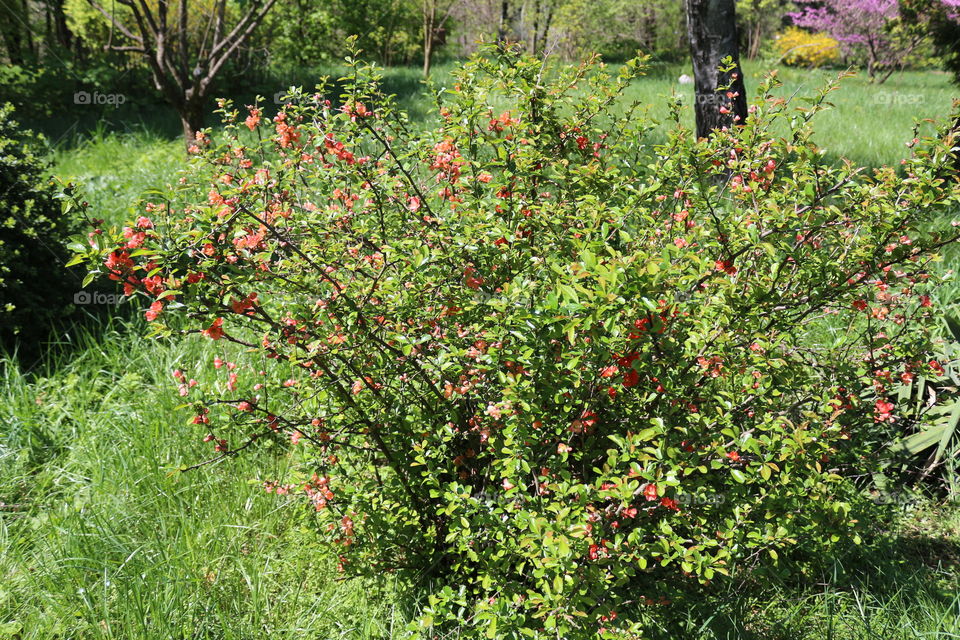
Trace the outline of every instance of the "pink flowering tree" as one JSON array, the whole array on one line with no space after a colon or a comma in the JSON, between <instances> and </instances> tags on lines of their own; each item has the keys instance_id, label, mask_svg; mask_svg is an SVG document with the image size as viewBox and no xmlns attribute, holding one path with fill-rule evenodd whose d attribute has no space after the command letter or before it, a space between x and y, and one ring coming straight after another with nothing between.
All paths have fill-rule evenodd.
<instances>
[{"instance_id":1,"label":"pink flowering tree","mask_svg":"<svg viewBox=\"0 0 960 640\"><path fill-rule=\"evenodd\" d=\"M897 0L797 0L800 10L788 15L797 26L828 34L839 42L844 55L850 59L864 62L869 77L883 83L894 70L902 66L905 60L925 38L921 31L905 31L899 28L899 6Z\"/></svg>"}]
</instances>

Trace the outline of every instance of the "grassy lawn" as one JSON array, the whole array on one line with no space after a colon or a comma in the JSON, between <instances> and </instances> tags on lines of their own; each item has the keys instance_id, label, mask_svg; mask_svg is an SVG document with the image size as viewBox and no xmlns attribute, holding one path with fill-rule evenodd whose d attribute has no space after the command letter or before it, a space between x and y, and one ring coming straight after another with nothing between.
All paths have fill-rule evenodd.
<instances>
[{"instance_id":1,"label":"grassy lawn","mask_svg":"<svg viewBox=\"0 0 960 640\"><path fill-rule=\"evenodd\" d=\"M269 449L183 474L177 468L203 460L210 450L192 438L169 372L214 358L214 344L200 339L176 343L141 339L143 324L118 311L111 320L94 320L64 336L62 354L28 373L9 361L0 361L0 639L296 639L412 637L403 630L412 613L388 579L373 583L336 581L336 558L314 545L296 515L301 505L264 492L261 482L280 473L285 461L282 451ZM959 638L960 630L960 510L931 503L913 503L888 514L873 541L824 563L824 573L760 586L738 583L719 588L702 602L676 605L670 612L678 627L652 633L661 638L822 638L839 639ZM896 75L879 87L851 77L833 97L836 108L821 118L817 138L831 153L864 165L895 164L906 154L914 120L947 115L955 91L944 74L911 72ZM55 175L83 183L94 214L117 224L129 216L138 197L172 179L182 155L181 142L144 129L131 133L106 133L104 128L52 151ZM632 87L629 97L650 105L655 118L665 114L663 95L692 92L692 87L675 82L684 68L659 68ZM416 117L422 118L430 103L413 70L399 70L387 78ZM781 69L784 95L812 93L830 73ZM449 80L449 67L440 67L435 80L441 86ZM748 67L750 87L762 70Z\"/></svg>"},{"instance_id":2,"label":"grassy lawn","mask_svg":"<svg viewBox=\"0 0 960 640\"><path fill-rule=\"evenodd\" d=\"M214 358L212 343L195 340L177 345L136 338L143 326L106 326L81 338L76 355L29 379L8 365L0 382L3 432L0 447L0 501L5 502L0 522L0 638L268 638L368 638L389 636L399 614L389 597L389 584L337 583L334 559L310 545L290 514L297 506L264 492L260 483L283 466L283 458L268 451L188 474L170 471L204 458L210 451L189 434L185 414L175 408L182 402L169 385L171 370Z\"/></svg>"}]
</instances>

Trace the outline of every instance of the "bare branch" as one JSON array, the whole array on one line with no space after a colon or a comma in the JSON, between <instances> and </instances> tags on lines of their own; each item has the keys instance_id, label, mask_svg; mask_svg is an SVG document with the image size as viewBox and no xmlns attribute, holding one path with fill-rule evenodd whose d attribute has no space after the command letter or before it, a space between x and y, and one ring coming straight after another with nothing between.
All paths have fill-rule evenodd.
<instances>
[{"instance_id":1,"label":"bare branch","mask_svg":"<svg viewBox=\"0 0 960 640\"><path fill-rule=\"evenodd\" d=\"M112 26L119 31L126 37L137 42L143 42L143 38L135 34L124 26L120 21L116 19L114 15L104 9L99 3L94 0L88 0L89 4L96 10L109 20Z\"/></svg>"}]
</instances>

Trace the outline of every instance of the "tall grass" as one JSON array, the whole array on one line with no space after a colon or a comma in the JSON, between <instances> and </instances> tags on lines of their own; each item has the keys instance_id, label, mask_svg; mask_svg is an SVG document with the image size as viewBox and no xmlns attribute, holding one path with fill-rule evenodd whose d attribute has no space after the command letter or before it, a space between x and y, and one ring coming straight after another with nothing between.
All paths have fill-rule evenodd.
<instances>
[{"instance_id":1,"label":"tall grass","mask_svg":"<svg viewBox=\"0 0 960 640\"><path fill-rule=\"evenodd\" d=\"M281 475L286 458L281 451L265 451L185 474L176 469L209 456L209 446L201 446L169 382L172 369L213 359L212 344L195 340L173 343L137 340L136 335L143 328L116 325L81 337L80 354L68 362L53 362L44 376L28 378L6 362L0 380L0 521L0 637L136 639L187 638L391 638L400 624L400 611L390 597L390 584L338 583L334 558L311 545L311 536L299 529L298 505L264 493L262 479Z\"/></svg>"},{"instance_id":2,"label":"tall grass","mask_svg":"<svg viewBox=\"0 0 960 640\"><path fill-rule=\"evenodd\" d=\"M174 178L185 157L184 146L181 140L166 138L149 129L143 128L120 132L101 127L83 135L64 141L52 150L51 157L55 175L64 182L73 182L82 186L84 197L90 202L90 215L106 220L108 224L118 224L133 217L133 208L147 190L163 186Z\"/></svg>"}]
</instances>

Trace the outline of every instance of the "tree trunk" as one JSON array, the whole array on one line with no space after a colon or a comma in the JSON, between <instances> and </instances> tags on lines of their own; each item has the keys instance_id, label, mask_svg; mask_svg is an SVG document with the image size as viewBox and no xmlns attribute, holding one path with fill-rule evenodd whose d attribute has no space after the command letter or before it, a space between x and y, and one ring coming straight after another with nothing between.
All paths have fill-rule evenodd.
<instances>
[{"instance_id":1,"label":"tree trunk","mask_svg":"<svg viewBox=\"0 0 960 640\"><path fill-rule=\"evenodd\" d=\"M537 55L543 54L546 49L550 30L554 13L554 7L551 2L548 6L546 14L543 23L542 32L539 41L539 49L534 53Z\"/></svg>"},{"instance_id":2,"label":"tree trunk","mask_svg":"<svg viewBox=\"0 0 960 640\"><path fill-rule=\"evenodd\" d=\"M180 116L182 126L185 145L189 149L195 143L197 131L203 128L204 121L203 104L203 100L197 100L177 105L177 109Z\"/></svg>"},{"instance_id":3,"label":"tree trunk","mask_svg":"<svg viewBox=\"0 0 960 640\"><path fill-rule=\"evenodd\" d=\"M72 43L72 34L69 29L64 11L63 0L56 0L53 5L54 18L56 35L58 44L65 50L70 50Z\"/></svg>"},{"instance_id":4,"label":"tree trunk","mask_svg":"<svg viewBox=\"0 0 960 640\"><path fill-rule=\"evenodd\" d=\"M762 27L763 23L762 18L758 17L754 28L751 32L748 54L748 60L755 60L759 54L760 47L763 39L763 31Z\"/></svg>"},{"instance_id":5,"label":"tree trunk","mask_svg":"<svg viewBox=\"0 0 960 640\"><path fill-rule=\"evenodd\" d=\"M30 23L30 8L27 0L23 0L22 5L22 9L23 23L25 27L24 32L24 37L22 41L30 60L35 62L39 60L38 51L35 47L32 35L32 31Z\"/></svg>"},{"instance_id":6,"label":"tree trunk","mask_svg":"<svg viewBox=\"0 0 960 640\"><path fill-rule=\"evenodd\" d=\"M505 43L507 39L507 34L509 23L509 0L501 0L501 12L498 30L497 41L501 45Z\"/></svg>"},{"instance_id":7,"label":"tree trunk","mask_svg":"<svg viewBox=\"0 0 960 640\"><path fill-rule=\"evenodd\" d=\"M742 72L740 67L735 8L735 0L685 0L687 16L687 28L692 54L696 96L695 111L698 137L708 137L715 130L743 123L748 115ZM730 58L732 62L729 69L721 70L725 58Z\"/></svg>"},{"instance_id":8,"label":"tree trunk","mask_svg":"<svg viewBox=\"0 0 960 640\"><path fill-rule=\"evenodd\" d=\"M536 55L538 51L539 23L541 9L540 4L540 0L535 0L534 5L534 14L532 23L531 54Z\"/></svg>"},{"instance_id":9,"label":"tree trunk","mask_svg":"<svg viewBox=\"0 0 960 640\"><path fill-rule=\"evenodd\" d=\"M423 10L424 47L423 52L423 73L424 79L428 79L430 74L431 69L433 48L436 28L436 5L433 0L429 0Z\"/></svg>"},{"instance_id":10,"label":"tree trunk","mask_svg":"<svg viewBox=\"0 0 960 640\"><path fill-rule=\"evenodd\" d=\"M25 61L22 49L22 40L15 26L7 25L2 32L8 60L11 64L21 66L25 64Z\"/></svg>"}]
</instances>

